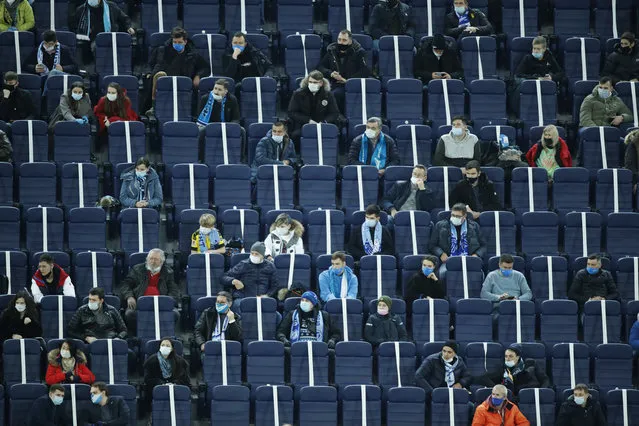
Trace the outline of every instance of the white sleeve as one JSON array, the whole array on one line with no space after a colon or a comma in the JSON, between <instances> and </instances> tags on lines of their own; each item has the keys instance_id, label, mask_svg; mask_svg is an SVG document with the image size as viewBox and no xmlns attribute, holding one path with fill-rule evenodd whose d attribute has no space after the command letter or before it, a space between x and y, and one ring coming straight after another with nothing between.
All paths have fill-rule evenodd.
<instances>
[{"instance_id":1,"label":"white sleeve","mask_svg":"<svg viewBox=\"0 0 639 426\"><path fill-rule=\"evenodd\" d=\"M269 233L265 239L264 241L265 249L265 257L272 256L273 243L271 238L271 234Z\"/></svg>"},{"instance_id":2,"label":"white sleeve","mask_svg":"<svg viewBox=\"0 0 639 426\"><path fill-rule=\"evenodd\" d=\"M296 244L294 249L296 254L304 254L304 247L302 238L299 238Z\"/></svg>"},{"instance_id":3,"label":"white sleeve","mask_svg":"<svg viewBox=\"0 0 639 426\"><path fill-rule=\"evenodd\" d=\"M63 285L63 295L66 296L76 297L75 289L70 277L67 277Z\"/></svg>"},{"instance_id":4,"label":"white sleeve","mask_svg":"<svg viewBox=\"0 0 639 426\"><path fill-rule=\"evenodd\" d=\"M43 296L37 284L34 279L32 279L31 284L31 292L33 296L35 303L39 304Z\"/></svg>"}]
</instances>

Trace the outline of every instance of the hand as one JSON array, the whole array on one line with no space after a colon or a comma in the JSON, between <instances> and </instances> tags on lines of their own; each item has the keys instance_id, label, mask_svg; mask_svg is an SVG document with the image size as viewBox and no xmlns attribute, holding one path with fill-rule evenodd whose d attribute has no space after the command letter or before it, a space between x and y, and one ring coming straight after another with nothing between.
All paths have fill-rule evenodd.
<instances>
[{"instance_id":1,"label":"hand","mask_svg":"<svg viewBox=\"0 0 639 426\"><path fill-rule=\"evenodd\" d=\"M59 64L58 63L55 67L55 69L59 71L63 71L63 67Z\"/></svg>"},{"instance_id":2,"label":"hand","mask_svg":"<svg viewBox=\"0 0 639 426\"><path fill-rule=\"evenodd\" d=\"M137 203L136 201L135 207L142 208L146 207L148 204L148 202L146 201L138 201Z\"/></svg>"},{"instance_id":3,"label":"hand","mask_svg":"<svg viewBox=\"0 0 639 426\"><path fill-rule=\"evenodd\" d=\"M332 339L328 339L330 340L327 342L328 349L335 349L336 342Z\"/></svg>"},{"instance_id":4,"label":"hand","mask_svg":"<svg viewBox=\"0 0 639 426\"><path fill-rule=\"evenodd\" d=\"M234 312L229 309L227 312L227 317L229 321L235 320L235 316Z\"/></svg>"},{"instance_id":5,"label":"hand","mask_svg":"<svg viewBox=\"0 0 639 426\"><path fill-rule=\"evenodd\" d=\"M136 35L135 34L135 30L134 28L130 28L126 31L132 36Z\"/></svg>"},{"instance_id":6,"label":"hand","mask_svg":"<svg viewBox=\"0 0 639 426\"><path fill-rule=\"evenodd\" d=\"M107 128L108 127L110 126L110 122L106 116L104 119L104 124Z\"/></svg>"},{"instance_id":7,"label":"hand","mask_svg":"<svg viewBox=\"0 0 639 426\"><path fill-rule=\"evenodd\" d=\"M241 50L236 48L236 49L233 50L232 58L236 60L237 60L238 56L243 52Z\"/></svg>"},{"instance_id":8,"label":"hand","mask_svg":"<svg viewBox=\"0 0 639 426\"><path fill-rule=\"evenodd\" d=\"M74 377L75 376L71 375L67 378L69 382L74 382Z\"/></svg>"},{"instance_id":9,"label":"hand","mask_svg":"<svg viewBox=\"0 0 639 426\"><path fill-rule=\"evenodd\" d=\"M461 389L462 387L459 383L455 383L453 386L453 388L457 389Z\"/></svg>"},{"instance_id":10,"label":"hand","mask_svg":"<svg viewBox=\"0 0 639 426\"><path fill-rule=\"evenodd\" d=\"M22 336L18 334L13 334L12 337L12 339L22 339Z\"/></svg>"},{"instance_id":11,"label":"hand","mask_svg":"<svg viewBox=\"0 0 639 426\"><path fill-rule=\"evenodd\" d=\"M619 126L622 122L623 124L623 116L615 116L611 123L614 126Z\"/></svg>"},{"instance_id":12,"label":"hand","mask_svg":"<svg viewBox=\"0 0 639 426\"><path fill-rule=\"evenodd\" d=\"M205 343L201 344L200 349L201 352L204 352L205 348L205 344L203 344Z\"/></svg>"},{"instance_id":13,"label":"hand","mask_svg":"<svg viewBox=\"0 0 639 426\"><path fill-rule=\"evenodd\" d=\"M431 76L433 80L434 79L441 79L442 77L440 73L438 72L433 72Z\"/></svg>"},{"instance_id":14,"label":"hand","mask_svg":"<svg viewBox=\"0 0 639 426\"><path fill-rule=\"evenodd\" d=\"M499 296L499 300L504 300L509 298L510 297L508 293L503 293L503 294Z\"/></svg>"},{"instance_id":15,"label":"hand","mask_svg":"<svg viewBox=\"0 0 639 426\"><path fill-rule=\"evenodd\" d=\"M193 78L193 87L196 88L199 86L200 81L200 77L201 76L197 75Z\"/></svg>"},{"instance_id":16,"label":"hand","mask_svg":"<svg viewBox=\"0 0 639 426\"><path fill-rule=\"evenodd\" d=\"M472 257L480 257L475 253L470 256Z\"/></svg>"},{"instance_id":17,"label":"hand","mask_svg":"<svg viewBox=\"0 0 639 426\"><path fill-rule=\"evenodd\" d=\"M87 116L85 115L86 116L82 116L82 121L83 119L84 124L88 124L88 120L89 121Z\"/></svg>"},{"instance_id":18,"label":"hand","mask_svg":"<svg viewBox=\"0 0 639 426\"><path fill-rule=\"evenodd\" d=\"M424 190L425 188L425 183L423 179L419 179L417 183L417 186L419 190Z\"/></svg>"},{"instance_id":19,"label":"hand","mask_svg":"<svg viewBox=\"0 0 639 426\"><path fill-rule=\"evenodd\" d=\"M452 78L451 75L445 72L442 72L441 74L441 78L446 79L450 79Z\"/></svg>"},{"instance_id":20,"label":"hand","mask_svg":"<svg viewBox=\"0 0 639 426\"><path fill-rule=\"evenodd\" d=\"M394 217L395 217L398 212L393 206L390 211L391 216Z\"/></svg>"},{"instance_id":21,"label":"hand","mask_svg":"<svg viewBox=\"0 0 639 426\"><path fill-rule=\"evenodd\" d=\"M282 340L281 340L285 347L290 347L291 343L290 340L286 339L287 338L282 338Z\"/></svg>"},{"instance_id":22,"label":"hand","mask_svg":"<svg viewBox=\"0 0 639 426\"><path fill-rule=\"evenodd\" d=\"M244 288L244 284L239 280L238 279L234 279L232 282L232 285L238 290L240 290Z\"/></svg>"},{"instance_id":23,"label":"hand","mask_svg":"<svg viewBox=\"0 0 639 426\"><path fill-rule=\"evenodd\" d=\"M137 306L136 299L133 297L129 297L127 300L127 305L129 309L136 309L136 304Z\"/></svg>"},{"instance_id":24,"label":"hand","mask_svg":"<svg viewBox=\"0 0 639 426\"><path fill-rule=\"evenodd\" d=\"M477 31L477 27L468 26L465 30L465 31L470 33L472 34L476 32Z\"/></svg>"},{"instance_id":25,"label":"hand","mask_svg":"<svg viewBox=\"0 0 639 426\"><path fill-rule=\"evenodd\" d=\"M438 279L434 272L430 272L432 273L428 275L427 278L435 281L438 281Z\"/></svg>"},{"instance_id":26,"label":"hand","mask_svg":"<svg viewBox=\"0 0 639 426\"><path fill-rule=\"evenodd\" d=\"M637 78L634 78L629 81L634 82L635 82L639 81Z\"/></svg>"},{"instance_id":27,"label":"hand","mask_svg":"<svg viewBox=\"0 0 639 426\"><path fill-rule=\"evenodd\" d=\"M85 339L86 342L90 344L97 340L97 338L92 336L87 336Z\"/></svg>"},{"instance_id":28,"label":"hand","mask_svg":"<svg viewBox=\"0 0 639 426\"><path fill-rule=\"evenodd\" d=\"M24 319L24 324L27 325L31 323L32 322L30 318L26 317Z\"/></svg>"},{"instance_id":29,"label":"hand","mask_svg":"<svg viewBox=\"0 0 639 426\"><path fill-rule=\"evenodd\" d=\"M310 119L308 123L311 124L317 124L317 122L311 119Z\"/></svg>"},{"instance_id":30,"label":"hand","mask_svg":"<svg viewBox=\"0 0 639 426\"><path fill-rule=\"evenodd\" d=\"M44 68L43 64L37 64L35 67L35 71L38 73L40 73L44 72Z\"/></svg>"},{"instance_id":31,"label":"hand","mask_svg":"<svg viewBox=\"0 0 639 426\"><path fill-rule=\"evenodd\" d=\"M449 256L445 253L443 253L440 255L440 259L442 262L446 262Z\"/></svg>"},{"instance_id":32,"label":"hand","mask_svg":"<svg viewBox=\"0 0 639 426\"><path fill-rule=\"evenodd\" d=\"M379 171L378 169L378 174L379 176L383 176L385 172L385 169L380 169Z\"/></svg>"},{"instance_id":33,"label":"hand","mask_svg":"<svg viewBox=\"0 0 639 426\"><path fill-rule=\"evenodd\" d=\"M5 89L3 89L3 95L5 99L8 99L11 93L9 90Z\"/></svg>"},{"instance_id":34,"label":"hand","mask_svg":"<svg viewBox=\"0 0 639 426\"><path fill-rule=\"evenodd\" d=\"M81 118L77 118L79 119L75 119L74 121L79 124L82 125L84 124L84 120Z\"/></svg>"},{"instance_id":35,"label":"hand","mask_svg":"<svg viewBox=\"0 0 639 426\"><path fill-rule=\"evenodd\" d=\"M283 165L290 165L290 160L284 160L282 161Z\"/></svg>"}]
</instances>

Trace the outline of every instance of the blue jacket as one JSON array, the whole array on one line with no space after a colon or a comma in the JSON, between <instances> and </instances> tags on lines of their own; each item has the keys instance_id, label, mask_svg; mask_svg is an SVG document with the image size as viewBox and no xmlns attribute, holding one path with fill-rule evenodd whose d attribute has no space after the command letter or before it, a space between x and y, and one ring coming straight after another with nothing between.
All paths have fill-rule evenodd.
<instances>
[{"instance_id":1,"label":"blue jacket","mask_svg":"<svg viewBox=\"0 0 639 426\"><path fill-rule=\"evenodd\" d=\"M280 145L271 138L272 134L272 130L269 130L264 138L259 141L256 147L254 159L252 166L252 176L254 179L257 175L258 166L275 164L282 165L284 160L289 160L291 167L296 164L298 159L293 141L287 136L285 136L282 142L282 152L278 156Z\"/></svg>"},{"instance_id":2,"label":"blue jacket","mask_svg":"<svg viewBox=\"0 0 639 426\"><path fill-rule=\"evenodd\" d=\"M329 268L329 269L321 273L319 277L320 295L321 300L325 302L339 297L341 292L341 285L342 277L341 275L337 275L333 269ZM346 266L344 268L344 274L346 274L348 289L346 298L351 299L356 299L358 290L358 279L350 267Z\"/></svg>"},{"instance_id":3,"label":"blue jacket","mask_svg":"<svg viewBox=\"0 0 639 426\"><path fill-rule=\"evenodd\" d=\"M635 321L631 328L628 341L629 343L635 351L639 351L639 321Z\"/></svg>"},{"instance_id":4,"label":"blue jacket","mask_svg":"<svg viewBox=\"0 0 639 426\"><path fill-rule=\"evenodd\" d=\"M125 207L135 207L141 187L138 181L135 177L135 167L131 167L123 172L120 177L122 183L120 193L120 202ZM149 168L149 172L146 181L146 191L145 198L148 202L150 207L157 207L162 204L163 196L162 188L160 183L159 176L153 168Z\"/></svg>"},{"instance_id":5,"label":"blue jacket","mask_svg":"<svg viewBox=\"0 0 639 426\"><path fill-rule=\"evenodd\" d=\"M248 297L255 297L259 295L267 295L274 298L280 287L277 280L276 269L273 263L266 260L259 264L252 264L249 259L245 259L236 265L225 274L221 279L221 283L226 290L232 291L233 299ZM244 288L237 290L232 283L233 279L238 279L244 284Z\"/></svg>"}]
</instances>

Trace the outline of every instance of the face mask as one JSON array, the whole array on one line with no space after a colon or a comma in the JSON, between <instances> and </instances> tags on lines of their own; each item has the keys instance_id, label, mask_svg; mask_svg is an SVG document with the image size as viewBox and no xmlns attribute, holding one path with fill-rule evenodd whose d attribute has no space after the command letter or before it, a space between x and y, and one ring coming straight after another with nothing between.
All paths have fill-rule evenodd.
<instances>
[{"instance_id":1,"label":"face mask","mask_svg":"<svg viewBox=\"0 0 639 426\"><path fill-rule=\"evenodd\" d=\"M583 405L585 401L585 397L579 397L575 396L574 399L575 403L578 405Z\"/></svg>"},{"instance_id":2,"label":"face mask","mask_svg":"<svg viewBox=\"0 0 639 426\"><path fill-rule=\"evenodd\" d=\"M541 52L533 52L532 55L535 59L540 60L543 56L544 54Z\"/></svg>"},{"instance_id":3,"label":"face mask","mask_svg":"<svg viewBox=\"0 0 639 426\"><path fill-rule=\"evenodd\" d=\"M510 277L512 274L513 270L511 269L500 269L501 272L504 277Z\"/></svg>"},{"instance_id":4,"label":"face mask","mask_svg":"<svg viewBox=\"0 0 639 426\"><path fill-rule=\"evenodd\" d=\"M221 314L227 312L228 308L228 304L220 303L216 303L216 311Z\"/></svg>"},{"instance_id":5,"label":"face mask","mask_svg":"<svg viewBox=\"0 0 639 426\"><path fill-rule=\"evenodd\" d=\"M331 268L337 275L341 275L344 271L344 267L338 267L332 266Z\"/></svg>"},{"instance_id":6,"label":"face mask","mask_svg":"<svg viewBox=\"0 0 639 426\"><path fill-rule=\"evenodd\" d=\"M91 399L92 403L97 405L98 404L101 402L102 398L102 394L101 393L99 394L93 394L91 395Z\"/></svg>"},{"instance_id":7,"label":"face mask","mask_svg":"<svg viewBox=\"0 0 639 426\"><path fill-rule=\"evenodd\" d=\"M433 54L438 58L440 58L443 54L444 53L439 53L434 50L436 49L433 49Z\"/></svg>"},{"instance_id":8,"label":"face mask","mask_svg":"<svg viewBox=\"0 0 639 426\"><path fill-rule=\"evenodd\" d=\"M506 367L511 368L515 366L516 365L515 361L505 361L505 363Z\"/></svg>"},{"instance_id":9,"label":"face mask","mask_svg":"<svg viewBox=\"0 0 639 426\"><path fill-rule=\"evenodd\" d=\"M466 7L464 6L459 6L461 7L456 7L454 8L456 13L459 15L463 15L466 11Z\"/></svg>"},{"instance_id":10,"label":"face mask","mask_svg":"<svg viewBox=\"0 0 639 426\"><path fill-rule=\"evenodd\" d=\"M418 184L421 180L420 178L412 177L411 178L411 183L414 185L418 185Z\"/></svg>"},{"instance_id":11,"label":"face mask","mask_svg":"<svg viewBox=\"0 0 639 426\"><path fill-rule=\"evenodd\" d=\"M376 226L378 222L374 219L367 219L365 220L366 226L371 227L371 228Z\"/></svg>"},{"instance_id":12,"label":"face mask","mask_svg":"<svg viewBox=\"0 0 639 426\"><path fill-rule=\"evenodd\" d=\"M70 351L68 350L61 350L60 353L61 357L67 359L71 357Z\"/></svg>"},{"instance_id":13,"label":"face mask","mask_svg":"<svg viewBox=\"0 0 639 426\"><path fill-rule=\"evenodd\" d=\"M308 86L309 90L313 93L314 93L318 92L320 88L320 84L316 83L309 83Z\"/></svg>"},{"instance_id":14,"label":"face mask","mask_svg":"<svg viewBox=\"0 0 639 426\"><path fill-rule=\"evenodd\" d=\"M422 271L425 276L429 276L432 272L433 274L434 268L423 266L422 269Z\"/></svg>"},{"instance_id":15,"label":"face mask","mask_svg":"<svg viewBox=\"0 0 639 426\"><path fill-rule=\"evenodd\" d=\"M117 94L107 93L107 95L106 96L109 101L114 102L117 98Z\"/></svg>"},{"instance_id":16,"label":"face mask","mask_svg":"<svg viewBox=\"0 0 639 426\"><path fill-rule=\"evenodd\" d=\"M179 53L183 51L186 45L178 43L173 43L173 48Z\"/></svg>"},{"instance_id":17,"label":"face mask","mask_svg":"<svg viewBox=\"0 0 639 426\"><path fill-rule=\"evenodd\" d=\"M453 361L454 357L449 358L445 358L443 354L442 353L442 358L444 362L449 363L451 363Z\"/></svg>"},{"instance_id":18,"label":"face mask","mask_svg":"<svg viewBox=\"0 0 639 426\"><path fill-rule=\"evenodd\" d=\"M400 2L397 0L387 0L387 7L389 8L393 8Z\"/></svg>"},{"instance_id":19,"label":"face mask","mask_svg":"<svg viewBox=\"0 0 639 426\"><path fill-rule=\"evenodd\" d=\"M72 95L71 95L74 100L79 101L83 98L83 94L81 92L80 94L76 93L72 93Z\"/></svg>"},{"instance_id":20,"label":"face mask","mask_svg":"<svg viewBox=\"0 0 639 426\"><path fill-rule=\"evenodd\" d=\"M543 140L545 145L548 147L552 147L553 145L553 139L551 138L544 138Z\"/></svg>"},{"instance_id":21,"label":"face mask","mask_svg":"<svg viewBox=\"0 0 639 426\"><path fill-rule=\"evenodd\" d=\"M56 45L52 45L54 46L46 46L44 47L46 52L51 53L56 50Z\"/></svg>"},{"instance_id":22,"label":"face mask","mask_svg":"<svg viewBox=\"0 0 639 426\"><path fill-rule=\"evenodd\" d=\"M347 50L350 46L348 45L338 44L337 47L339 51L343 52Z\"/></svg>"},{"instance_id":23,"label":"face mask","mask_svg":"<svg viewBox=\"0 0 639 426\"><path fill-rule=\"evenodd\" d=\"M301 302L300 303L300 309L304 312L310 312L313 308L313 304L307 301L303 301Z\"/></svg>"},{"instance_id":24,"label":"face mask","mask_svg":"<svg viewBox=\"0 0 639 426\"><path fill-rule=\"evenodd\" d=\"M468 182L472 185L476 183L478 179L478 177L466 177L467 182Z\"/></svg>"},{"instance_id":25,"label":"face mask","mask_svg":"<svg viewBox=\"0 0 639 426\"><path fill-rule=\"evenodd\" d=\"M377 135L377 132L374 130L370 129L366 129L365 132L366 137L370 139L374 139Z\"/></svg>"},{"instance_id":26,"label":"face mask","mask_svg":"<svg viewBox=\"0 0 639 426\"><path fill-rule=\"evenodd\" d=\"M450 218L450 222L455 226L460 226L462 223L462 218L458 217L455 217L451 216Z\"/></svg>"},{"instance_id":27,"label":"face mask","mask_svg":"<svg viewBox=\"0 0 639 426\"><path fill-rule=\"evenodd\" d=\"M287 227L279 227L275 229L275 233L280 237L282 237L288 234L289 232L289 228Z\"/></svg>"},{"instance_id":28,"label":"face mask","mask_svg":"<svg viewBox=\"0 0 639 426\"><path fill-rule=\"evenodd\" d=\"M272 135L272 137L273 141L279 144L280 143L282 143L283 139L283 135Z\"/></svg>"},{"instance_id":29,"label":"face mask","mask_svg":"<svg viewBox=\"0 0 639 426\"><path fill-rule=\"evenodd\" d=\"M258 264L262 263L263 259L259 256L254 255L250 255L249 258L250 262L254 264Z\"/></svg>"},{"instance_id":30,"label":"face mask","mask_svg":"<svg viewBox=\"0 0 639 426\"><path fill-rule=\"evenodd\" d=\"M611 92L610 90L598 88L598 94L602 99L606 99L611 96Z\"/></svg>"},{"instance_id":31,"label":"face mask","mask_svg":"<svg viewBox=\"0 0 639 426\"><path fill-rule=\"evenodd\" d=\"M88 306L90 310L94 311L98 310L99 306L99 302L88 302Z\"/></svg>"},{"instance_id":32,"label":"face mask","mask_svg":"<svg viewBox=\"0 0 639 426\"><path fill-rule=\"evenodd\" d=\"M238 49L241 51L239 52L243 52L243 51L245 47L245 46L238 45L234 45L232 46L233 50Z\"/></svg>"},{"instance_id":33,"label":"face mask","mask_svg":"<svg viewBox=\"0 0 639 426\"><path fill-rule=\"evenodd\" d=\"M461 136L463 132L463 128L453 127L451 130L453 136Z\"/></svg>"},{"instance_id":34,"label":"face mask","mask_svg":"<svg viewBox=\"0 0 639 426\"><path fill-rule=\"evenodd\" d=\"M595 275L594 274L598 273L599 269L600 268L592 267L588 267L586 268L587 272L591 275Z\"/></svg>"},{"instance_id":35,"label":"face mask","mask_svg":"<svg viewBox=\"0 0 639 426\"><path fill-rule=\"evenodd\" d=\"M64 397L62 396L53 396L51 399L54 405L58 406L61 405L64 399Z\"/></svg>"},{"instance_id":36,"label":"face mask","mask_svg":"<svg viewBox=\"0 0 639 426\"><path fill-rule=\"evenodd\" d=\"M499 406L504 402L504 398L501 398L491 397L491 400L494 406Z\"/></svg>"},{"instance_id":37,"label":"face mask","mask_svg":"<svg viewBox=\"0 0 639 426\"><path fill-rule=\"evenodd\" d=\"M630 46L620 47L620 52L624 54L629 54L631 52L631 48Z\"/></svg>"},{"instance_id":38,"label":"face mask","mask_svg":"<svg viewBox=\"0 0 639 426\"><path fill-rule=\"evenodd\" d=\"M224 97L221 95L219 95L213 94L213 99L216 101L220 102L222 101Z\"/></svg>"},{"instance_id":39,"label":"face mask","mask_svg":"<svg viewBox=\"0 0 639 426\"><path fill-rule=\"evenodd\" d=\"M146 264L146 269L153 274L157 274L161 269L161 266L156 267L152 267L148 264Z\"/></svg>"},{"instance_id":40,"label":"face mask","mask_svg":"<svg viewBox=\"0 0 639 426\"><path fill-rule=\"evenodd\" d=\"M7 4L10 6L16 1L14 0L6 0Z\"/></svg>"},{"instance_id":41,"label":"face mask","mask_svg":"<svg viewBox=\"0 0 639 426\"><path fill-rule=\"evenodd\" d=\"M88 0L88 5L91 7L97 7L99 3L99 0Z\"/></svg>"},{"instance_id":42,"label":"face mask","mask_svg":"<svg viewBox=\"0 0 639 426\"><path fill-rule=\"evenodd\" d=\"M3 89L8 90L11 92L15 89L15 86L14 85L4 84L3 87Z\"/></svg>"},{"instance_id":43,"label":"face mask","mask_svg":"<svg viewBox=\"0 0 639 426\"><path fill-rule=\"evenodd\" d=\"M208 234L212 232L212 229L210 228L204 227L200 227L199 230L200 233L203 234Z\"/></svg>"},{"instance_id":44,"label":"face mask","mask_svg":"<svg viewBox=\"0 0 639 426\"><path fill-rule=\"evenodd\" d=\"M161 346L159 350L162 355L166 357L167 356L172 352L172 348L170 347L165 346Z\"/></svg>"},{"instance_id":45,"label":"face mask","mask_svg":"<svg viewBox=\"0 0 639 426\"><path fill-rule=\"evenodd\" d=\"M144 178L147 174L147 172L146 171L142 172L136 171L135 174L136 172L136 177L140 178Z\"/></svg>"},{"instance_id":46,"label":"face mask","mask_svg":"<svg viewBox=\"0 0 639 426\"><path fill-rule=\"evenodd\" d=\"M382 316L384 316L388 314L389 310L388 308L379 308L378 306L377 311L377 313Z\"/></svg>"},{"instance_id":47,"label":"face mask","mask_svg":"<svg viewBox=\"0 0 639 426\"><path fill-rule=\"evenodd\" d=\"M16 303L15 308L18 312L24 312L26 309L26 304L17 304Z\"/></svg>"}]
</instances>

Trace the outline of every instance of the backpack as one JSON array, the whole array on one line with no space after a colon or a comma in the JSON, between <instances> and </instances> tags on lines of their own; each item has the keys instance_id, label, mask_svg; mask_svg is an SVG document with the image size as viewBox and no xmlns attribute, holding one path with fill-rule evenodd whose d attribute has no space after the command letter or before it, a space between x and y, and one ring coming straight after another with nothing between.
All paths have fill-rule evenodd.
<instances>
[{"instance_id":1,"label":"backpack","mask_svg":"<svg viewBox=\"0 0 639 426\"><path fill-rule=\"evenodd\" d=\"M233 238L227 241L225 246L226 248L226 256L231 257L235 254L239 254L243 252L244 250L244 243L243 239L235 237L233 237Z\"/></svg>"}]
</instances>

